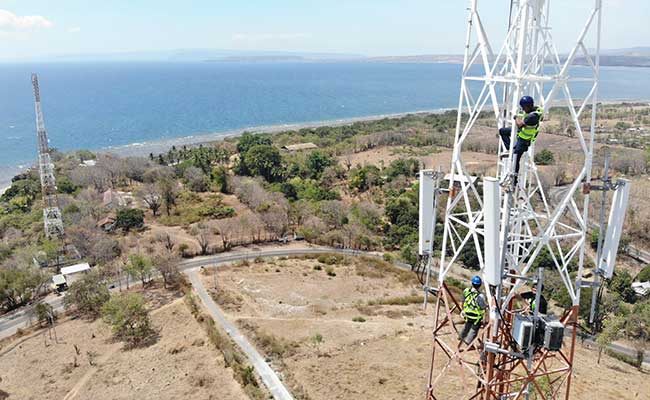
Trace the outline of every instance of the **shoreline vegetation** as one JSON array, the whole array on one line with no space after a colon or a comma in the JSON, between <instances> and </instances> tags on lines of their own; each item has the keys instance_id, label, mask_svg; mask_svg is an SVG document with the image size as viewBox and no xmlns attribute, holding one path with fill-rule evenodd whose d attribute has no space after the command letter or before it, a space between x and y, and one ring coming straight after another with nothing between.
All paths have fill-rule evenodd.
<instances>
[{"instance_id":1,"label":"shoreline vegetation","mask_svg":"<svg viewBox=\"0 0 650 400\"><path fill-rule=\"evenodd\" d=\"M145 142L135 142L127 144L96 149L79 149L65 150L63 154L72 154L78 151L91 151L97 154L110 154L120 157L145 156L151 153L156 154L165 153L174 146L179 147L186 146L191 147L208 144L237 137L245 133L262 134L274 134L289 131L297 131L303 129L310 129L322 127L339 127L353 124L357 122L370 122L385 119L400 118L412 115L440 114L457 109L454 107L370 115L347 118L279 124L264 125L240 128L230 130L205 133L198 132L194 134ZM27 170L30 165L35 165L35 160L31 162L23 162L17 166L0 166L0 197L11 185L11 180L14 176ZM613 100L600 101L599 104L606 105L621 105L629 103L650 103L648 99L619 99ZM56 149L56 142L52 146Z\"/></svg>"}]
</instances>

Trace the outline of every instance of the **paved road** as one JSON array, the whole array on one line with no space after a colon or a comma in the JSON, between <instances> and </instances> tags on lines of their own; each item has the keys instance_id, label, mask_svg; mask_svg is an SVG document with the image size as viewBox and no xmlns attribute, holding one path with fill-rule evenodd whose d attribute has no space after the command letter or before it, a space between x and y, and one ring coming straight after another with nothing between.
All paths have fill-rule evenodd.
<instances>
[{"instance_id":1,"label":"paved road","mask_svg":"<svg viewBox=\"0 0 650 400\"><path fill-rule=\"evenodd\" d=\"M356 256L366 256L381 257L378 253L365 252L356 250L342 249L314 248L305 247L301 248L269 250L263 250L232 253L213 256L199 257L184 261L179 266L179 270L183 271L203 266L219 264L248 259L253 259L257 257L278 257L295 255L332 253ZM21 311L0 319L0 339L10 336L16 333L17 329L29 326L29 319L25 312ZM615 344L612 344L608 347L613 351L634 357L636 356L636 350ZM62 296L50 302L57 311L63 310L62 300ZM410 269L410 265L402 263L395 264L401 268ZM595 345L595 342L591 339L586 339L587 343ZM645 362L650 363L650 355L645 357ZM552 190L551 196L555 195Z\"/></svg>"},{"instance_id":2,"label":"paved road","mask_svg":"<svg viewBox=\"0 0 650 400\"><path fill-rule=\"evenodd\" d=\"M356 256L360 255L373 256L379 257L379 254L346 249L338 249L316 248L305 247L303 248L291 248L272 250L263 250L240 252L211 256L199 257L181 262L178 269L181 271L206 265L225 263L247 259L252 259L259 257L289 256L294 255L335 253L339 254ZM20 329L30 327L29 308L24 308L1 318L0 319L0 340L13 335ZM59 297L55 297L45 300L52 306L55 311L59 312L63 311L63 296ZM398 264L404 268L410 268L409 264Z\"/></svg>"},{"instance_id":3,"label":"paved road","mask_svg":"<svg viewBox=\"0 0 650 400\"><path fill-rule=\"evenodd\" d=\"M292 396L277 375L264 359L264 358L237 328L235 325L230 322L210 296L203 285L195 269L185 271L189 278L194 289L216 323L221 326L246 355L248 359L262 379L263 382L276 400L293 400Z\"/></svg>"}]
</instances>

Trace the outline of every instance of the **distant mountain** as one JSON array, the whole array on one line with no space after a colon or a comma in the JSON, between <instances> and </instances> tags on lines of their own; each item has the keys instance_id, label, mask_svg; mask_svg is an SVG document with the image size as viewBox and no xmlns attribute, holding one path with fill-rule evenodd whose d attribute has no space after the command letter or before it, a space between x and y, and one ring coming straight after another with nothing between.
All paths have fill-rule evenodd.
<instances>
[{"instance_id":1,"label":"distant mountain","mask_svg":"<svg viewBox=\"0 0 650 400\"><path fill-rule=\"evenodd\" d=\"M299 60L346 60L363 58L365 56L357 54L335 53L303 52L275 51L250 51L215 49L177 49L173 50L102 53L86 54L67 54L25 59L16 61L72 62L118 61L123 62L164 61L181 62L204 61L233 61L238 59L243 60L249 59L258 61L279 59L286 60L290 59Z\"/></svg>"},{"instance_id":2,"label":"distant mountain","mask_svg":"<svg viewBox=\"0 0 650 400\"><path fill-rule=\"evenodd\" d=\"M610 56L615 56L638 57L650 57L650 47L632 47L634 48L614 49L605 49L601 51L601 55Z\"/></svg>"}]
</instances>

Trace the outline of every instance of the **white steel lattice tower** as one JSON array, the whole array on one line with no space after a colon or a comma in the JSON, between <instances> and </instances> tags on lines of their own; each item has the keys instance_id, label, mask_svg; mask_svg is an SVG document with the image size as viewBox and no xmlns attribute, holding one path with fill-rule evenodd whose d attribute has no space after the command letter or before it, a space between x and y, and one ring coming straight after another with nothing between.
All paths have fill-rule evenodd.
<instances>
[{"instance_id":1,"label":"white steel lattice tower","mask_svg":"<svg viewBox=\"0 0 650 400\"><path fill-rule=\"evenodd\" d=\"M571 311L561 320L568 325L576 322L581 291L587 227L598 87L602 0L594 0L585 24L577 38L562 38L562 46L573 42L572 50L563 55L559 53L551 33L550 0L512 0L509 18L504 18L503 25L508 27L507 34L500 47L494 48L481 18L479 3L486 8L493 6L490 1L470 0L469 14L456 129L449 181L449 194L446 205L438 282L441 293L438 297L434 335L434 359L436 345L449 357L449 362L439 375L431 377L429 399L439 399L431 388L445 383L441 376L459 361L463 372L476 375L479 383L475 393L466 397L479 399L520 398L530 387L547 367L529 365L522 379L515 378L516 360L503 355L499 362L494 361L495 354L476 371L476 363L468 362L438 335L460 306L444 283L450 270L458 266L459 260L469 248L476 253L484 281L495 281L486 276L484 209L482 189L463 158L463 147L467 140L480 134L481 129L489 129L494 132L491 140L500 141L496 175L500 188L497 197L500 208L496 219L500 219L498 260L499 282L483 286L490 308L488 328L483 331L485 341L504 343L509 335L506 331L513 298L521 286L538 274L531 267L542 251L549 256L567 291L573 305ZM581 150L580 171L562 193L555 205L551 204L542 184L534 159L535 147L534 142L522 157L520 171L516 180L514 149L517 138L516 125L512 130L509 150L496 135L498 128L512 127L519 110L519 99L525 95L532 96L537 104L546 110L546 120L560 110L570 117ZM563 366L554 372L567 374L557 381L568 389L572 377L573 343ZM486 128L485 112L494 117ZM557 9L565 6L564 2L553 2ZM570 266L577 269L575 277L570 276ZM581 101L576 101L576 91L580 91Z\"/></svg>"},{"instance_id":2,"label":"white steel lattice tower","mask_svg":"<svg viewBox=\"0 0 650 400\"><path fill-rule=\"evenodd\" d=\"M32 81L35 99L35 108L37 132L39 172L41 184L43 203L43 213L45 234L49 238L62 238L64 234L64 230L62 216L58 202L57 191L54 173L54 166L51 161L47 135L42 112L38 79L37 74L32 74Z\"/></svg>"}]
</instances>

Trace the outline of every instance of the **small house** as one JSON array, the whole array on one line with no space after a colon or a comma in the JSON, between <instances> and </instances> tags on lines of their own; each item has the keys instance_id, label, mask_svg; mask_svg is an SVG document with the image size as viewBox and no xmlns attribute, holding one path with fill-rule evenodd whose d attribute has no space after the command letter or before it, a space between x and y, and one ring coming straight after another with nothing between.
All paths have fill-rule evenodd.
<instances>
[{"instance_id":1,"label":"small house","mask_svg":"<svg viewBox=\"0 0 650 400\"><path fill-rule=\"evenodd\" d=\"M60 273L65 279L67 284L73 282L88 271L90 270L90 265L87 263L81 263L61 268Z\"/></svg>"},{"instance_id":2,"label":"small house","mask_svg":"<svg viewBox=\"0 0 650 400\"><path fill-rule=\"evenodd\" d=\"M283 149L291 152L315 149L319 147L315 144L310 142L308 143L302 143L290 145L286 145L281 148Z\"/></svg>"},{"instance_id":3,"label":"small house","mask_svg":"<svg viewBox=\"0 0 650 400\"><path fill-rule=\"evenodd\" d=\"M96 226L106 232L111 232L115 229L116 220L113 216L108 216L104 218L97 222Z\"/></svg>"},{"instance_id":4,"label":"small house","mask_svg":"<svg viewBox=\"0 0 650 400\"><path fill-rule=\"evenodd\" d=\"M650 294L650 281L646 281L648 282L633 282L631 285L636 294L641 297Z\"/></svg>"}]
</instances>

